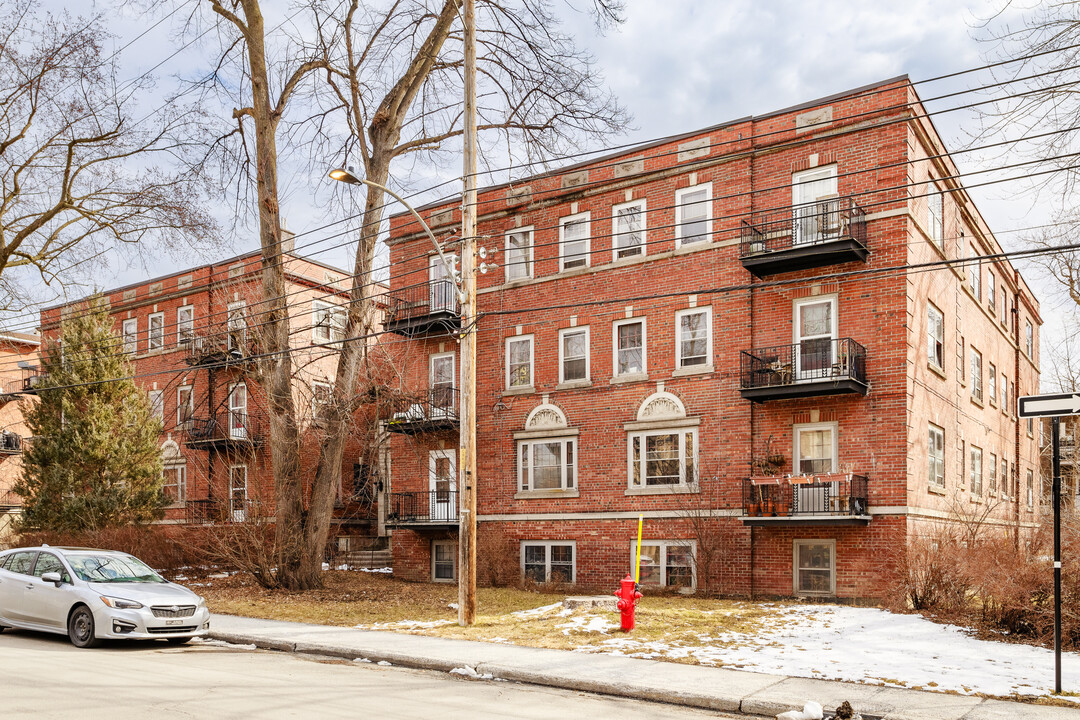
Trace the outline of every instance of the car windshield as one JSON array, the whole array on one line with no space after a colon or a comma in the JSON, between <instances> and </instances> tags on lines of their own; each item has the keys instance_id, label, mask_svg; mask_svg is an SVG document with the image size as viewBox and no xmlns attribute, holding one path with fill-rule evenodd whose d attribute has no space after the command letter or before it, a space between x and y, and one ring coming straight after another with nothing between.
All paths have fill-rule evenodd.
<instances>
[{"instance_id":1,"label":"car windshield","mask_svg":"<svg viewBox=\"0 0 1080 720\"><path fill-rule=\"evenodd\" d=\"M167 582L145 564L132 556L80 554L66 556L77 576L84 581L102 583L125 583L137 582L162 583Z\"/></svg>"}]
</instances>

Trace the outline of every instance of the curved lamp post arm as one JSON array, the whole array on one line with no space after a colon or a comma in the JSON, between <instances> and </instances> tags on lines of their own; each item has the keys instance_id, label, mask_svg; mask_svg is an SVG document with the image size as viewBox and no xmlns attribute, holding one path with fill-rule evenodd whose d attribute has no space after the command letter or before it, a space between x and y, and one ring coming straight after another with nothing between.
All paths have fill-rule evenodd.
<instances>
[{"instance_id":1,"label":"curved lamp post arm","mask_svg":"<svg viewBox=\"0 0 1080 720\"><path fill-rule=\"evenodd\" d=\"M440 258L443 265L447 271L448 275L456 290L459 300L464 300L462 288L456 276L457 272L444 253L429 226L416 210L403 198L395 192L384 186L374 182L356 177L351 171L341 168L336 168L329 173L329 178L349 184L362 184L376 188L390 195L405 207L420 224Z\"/></svg>"}]
</instances>

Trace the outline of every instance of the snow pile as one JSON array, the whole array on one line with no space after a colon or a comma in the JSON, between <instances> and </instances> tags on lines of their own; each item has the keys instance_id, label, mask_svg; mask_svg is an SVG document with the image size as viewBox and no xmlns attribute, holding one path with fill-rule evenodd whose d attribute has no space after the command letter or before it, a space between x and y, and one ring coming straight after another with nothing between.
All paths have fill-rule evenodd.
<instances>
[{"instance_id":1,"label":"snow pile","mask_svg":"<svg viewBox=\"0 0 1080 720\"><path fill-rule=\"evenodd\" d=\"M569 635L573 632L578 633L597 633L606 634L610 631L618 628L619 626L611 622L606 618L598 616L585 614L581 616L573 617L568 622L555 626L562 630L564 635Z\"/></svg>"},{"instance_id":2,"label":"snow pile","mask_svg":"<svg viewBox=\"0 0 1080 720\"><path fill-rule=\"evenodd\" d=\"M562 607L563 603L561 602L556 602L556 603L527 610L516 611L511 614L521 619L532 619L546 614Z\"/></svg>"},{"instance_id":3,"label":"snow pile","mask_svg":"<svg viewBox=\"0 0 1080 720\"><path fill-rule=\"evenodd\" d=\"M362 572L375 573L392 574L394 570L390 567L385 567L381 568L355 568L356 571Z\"/></svg>"},{"instance_id":4,"label":"snow pile","mask_svg":"<svg viewBox=\"0 0 1080 720\"><path fill-rule=\"evenodd\" d=\"M821 705L814 701L807 701L802 711L788 711L777 715L777 720L822 720L823 716L823 709Z\"/></svg>"},{"instance_id":5,"label":"snow pile","mask_svg":"<svg viewBox=\"0 0 1080 720\"><path fill-rule=\"evenodd\" d=\"M474 680L494 680L493 676L489 673L480 674L472 666L465 666L456 668L449 671L450 674L459 676L465 679Z\"/></svg>"}]
</instances>

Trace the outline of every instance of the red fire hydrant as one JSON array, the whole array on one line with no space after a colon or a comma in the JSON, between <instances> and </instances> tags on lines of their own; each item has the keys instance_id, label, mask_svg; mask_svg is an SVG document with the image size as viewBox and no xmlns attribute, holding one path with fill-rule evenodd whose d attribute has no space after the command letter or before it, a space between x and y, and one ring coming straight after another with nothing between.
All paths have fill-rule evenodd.
<instances>
[{"instance_id":1,"label":"red fire hydrant","mask_svg":"<svg viewBox=\"0 0 1080 720\"><path fill-rule=\"evenodd\" d=\"M636 588L636 584L632 576L629 573L621 582L621 588L613 594L618 598L617 607L621 614L621 628L625 633L633 630L635 623L635 613L636 601L642 597L642 593L638 592Z\"/></svg>"}]
</instances>

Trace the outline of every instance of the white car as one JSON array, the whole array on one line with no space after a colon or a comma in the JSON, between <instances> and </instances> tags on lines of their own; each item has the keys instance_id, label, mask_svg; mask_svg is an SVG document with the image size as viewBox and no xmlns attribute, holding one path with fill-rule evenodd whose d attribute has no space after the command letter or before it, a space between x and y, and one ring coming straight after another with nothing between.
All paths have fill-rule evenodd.
<instances>
[{"instance_id":1,"label":"white car","mask_svg":"<svg viewBox=\"0 0 1080 720\"><path fill-rule=\"evenodd\" d=\"M69 635L71 643L80 648L94 647L106 639L163 639L179 644L209 632L210 616L204 598L182 586L165 580L145 564L130 554L103 550L42 545L34 548L17 548L0 553L0 632L7 627Z\"/></svg>"}]
</instances>

